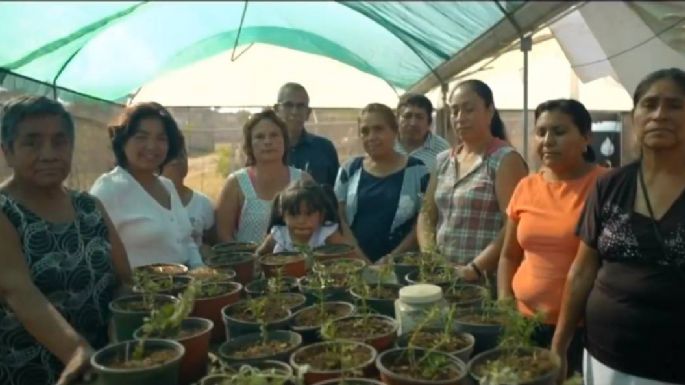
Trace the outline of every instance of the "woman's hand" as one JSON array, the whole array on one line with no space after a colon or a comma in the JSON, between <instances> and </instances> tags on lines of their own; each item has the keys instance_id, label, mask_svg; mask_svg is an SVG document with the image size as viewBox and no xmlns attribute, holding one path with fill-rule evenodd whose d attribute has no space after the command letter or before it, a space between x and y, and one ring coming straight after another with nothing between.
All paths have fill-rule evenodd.
<instances>
[{"instance_id":1,"label":"woman's hand","mask_svg":"<svg viewBox=\"0 0 685 385\"><path fill-rule=\"evenodd\" d=\"M56 384L57 385L64 385L71 384L77 381L81 380L89 382L92 375L89 371L90 367L90 359L94 351L88 344L84 342L77 347L69 361L66 363L65 368L62 372Z\"/></svg>"},{"instance_id":2,"label":"woman's hand","mask_svg":"<svg viewBox=\"0 0 685 385\"><path fill-rule=\"evenodd\" d=\"M567 354L566 349L560 349L552 344L551 349L552 353L556 355L559 359L559 366L560 370L557 379L557 384L563 384L567 377L568 366Z\"/></svg>"},{"instance_id":3,"label":"woman's hand","mask_svg":"<svg viewBox=\"0 0 685 385\"><path fill-rule=\"evenodd\" d=\"M481 277L480 276L473 266L469 264L467 265L456 266L457 274L463 281L467 282L474 283L479 281Z\"/></svg>"}]
</instances>

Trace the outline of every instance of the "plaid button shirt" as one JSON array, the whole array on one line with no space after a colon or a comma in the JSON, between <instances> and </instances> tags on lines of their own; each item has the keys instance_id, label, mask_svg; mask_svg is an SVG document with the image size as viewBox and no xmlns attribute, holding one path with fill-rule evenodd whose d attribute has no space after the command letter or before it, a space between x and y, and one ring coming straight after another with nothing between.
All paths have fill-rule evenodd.
<instances>
[{"instance_id":1,"label":"plaid button shirt","mask_svg":"<svg viewBox=\"0 0 685 385\"><path fill-rule=\"evenodd\" d=\"M445 151L437 156L437 174L438 178L435 199L438 210L438 216L436 238L438 250L450 260L459 263L466 263L474 259L491 242L496 238L504 223L504 216L501 212L495 191L495 182L496 172L503 158L514 149L504 141L496 139L486 153L482 161L458 181L456 177L456 169L457 165L452 150Z\"/></svg>"}]
</instances>

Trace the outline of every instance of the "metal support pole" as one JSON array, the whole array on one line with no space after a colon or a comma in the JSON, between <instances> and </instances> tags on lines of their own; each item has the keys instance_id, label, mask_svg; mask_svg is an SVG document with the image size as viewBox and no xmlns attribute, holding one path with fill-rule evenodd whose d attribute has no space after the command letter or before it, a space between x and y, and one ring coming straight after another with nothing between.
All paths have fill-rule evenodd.
<instances>
[{"instance_id":1,"label":"metal support pole","mask_svg":"<svg viewBox=\"0 0 685 385\"><path fill-rule=\"evenodd\" d=\"M528 162L528 133L529 129L528 124L528 59L528 53L532 48L532 34L527 35L522 37L520 43L520 48L523 53L523 157L526 162Z\"/></svg>"}]
</instances>

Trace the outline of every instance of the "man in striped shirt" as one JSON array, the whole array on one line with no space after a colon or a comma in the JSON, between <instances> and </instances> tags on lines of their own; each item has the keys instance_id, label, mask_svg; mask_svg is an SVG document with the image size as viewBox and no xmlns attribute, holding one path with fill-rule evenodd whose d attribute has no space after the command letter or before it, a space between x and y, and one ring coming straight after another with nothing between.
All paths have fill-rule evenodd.
<instances>
[{"instance_id":1,"label":"man in striped shirt","mask_svg":"<svg viewBox=\"0 0 685 385\"><path fill-rule=\"evenodd\" d=\"M435 169L436 165L436 155L441 152L450 148L449 142L443 138L431 132L431 128L433 108L431 101L423 95L417 94L408 94L401 99L397 109L399 128L399 138L395 145L395 150L400 153L408 155L421 160L432 173Z\"/></svg>"}]
</instances>

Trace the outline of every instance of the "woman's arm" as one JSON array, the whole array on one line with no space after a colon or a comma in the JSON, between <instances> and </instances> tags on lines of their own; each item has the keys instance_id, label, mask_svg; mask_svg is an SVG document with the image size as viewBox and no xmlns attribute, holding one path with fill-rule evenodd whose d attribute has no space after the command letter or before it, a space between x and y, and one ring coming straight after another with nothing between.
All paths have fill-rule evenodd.
<instances>
[{"instance_id":1,"label":"woman's arm","mask_svg":"<svg viewBox=\"0 0 685 385\"><path fill-rule=\"evenodd\" d=\"M131 292L132 285L132 277L131 270L127 254L124 246L112 221L102 203L98 198L94 197L93 196L107 226L109 239L111 247L112 262L120 285L117 291L117 297Z\"/></svg>"},{"instance_id":2,"label":"woman's arm","mask_svg":"<svg viewBox=\"0 0 685 385\"><path fill-rule=\"evenodd\" d=\"M600 266L600 260L597 251L581 240L576 257L569 271L563 294L560 313L551 345L551 350L559 355L565 365L566 354L578 324L582 317L588 297L593 286ZM567 370L562 370L560 376L565 376Z\"/></svg>"},{"instance_id":3,"label":"woman's arm","mask_svg":"<svg viewBox=\"0 0 685 385\"><path fill-rule=\"evenodd\" d=\"M92 351L87 341L80 336L33 283L21 248L18 234L5 215L0 213L0 245L0 298L11 308L21 325L42 345L57 357L67 368L57 384L67 383L64 381L72 378L85 366Z\"/></svg>"},{"instance_id":4,"label":"woman's arm","mask_svg":"<svg viewBox=\"0 0 685 385\"><path fill-rule=\"evenodd\" d=\"M419 249L424 252L428 251L432 251L436 249L436 230L438 215L438 209L435 200L435 193L437 185L437 175L432 172L429 182L418 218L415 232L418 243Z\"/></svg>"},{"instance_id":5,"label":"woman's arm","mask_svg":"<svg viewBox=\"0 0 685 385\"><path fill-rule=\"evenodd\" d=\"M518 223L510 218L506 222L504 242L501 255L499 261L497 273L497 277L498 299L514 298L512 286L512 281L515 273L519 267L523 256L523 251L517 239L517 229Z\"/></svg>"},{"instance_id":6,"label":"woman's arm","mask_svg":"<svg viewBox=\"0 0 685 385\"><path fill-rule=\"evenodd\" d=\"M326 239L325 243L328 244L349 244L348 241L339 230L337 230L329 236Z\"/></svg>"},{"instance_id":7,"label":"woman's arm","mask_svg":"<svg viewBox=\"0 0 685 385\"><path fill-rule=\"evenodd\" d=\"M346 202L339 202L339 208L340 225L343 232L342 236L344 237L345 243L349 244L355 247L356 254L362 259L364 259L367 263L372 264L371 260L368 258L359 246L357 241L351 229L348 225L348 222L346 216Z\"/></svg>"},{"instance_id":8,"label":"woman's arm","mask_svg":"<svg viewBox=\"0 0 685 385\"><path fill-rule=\"evenodd\" d=\"M220 242L228 242L233 241L236 229L237 220L240 213L243 202L243 197L237 179L234 175L230 175L221 191L217 204L215 215L215 220L217 231L217 240Z\"/></svg>"},{"instance_id":9,"label":"woman's arm","mask_svg":"<svg viewBox=\"0 0 685 385\"><path fill-rule=\"evenodd\" d=\"M417 241L417 225L415 224L410 231L400 243L399 245L392 250L390 254L399 254L411 250L415 250L418 244Z\"/></svg>"},{"instance_id":10,"label":"woman's arm","mask_svg":"<svg viewBox=\"0 0 685 385\"><path fill-rule=\"evenodd\" d=\"M519 154L515 152L511 152L504 157L496 173L495 180L495 192L497 197L498 205L503 216L506 218L505 210L509 203L511 196L519 181L528 174L527 166ZM482 273L493 272L498 268L498 262L504 240L505 227L499 230L497 237L472 261ZM474 281L478 279L479 275L473 266L469 265L459 268L465 280L470 281Z\"/></svg>"}]
</instances>

